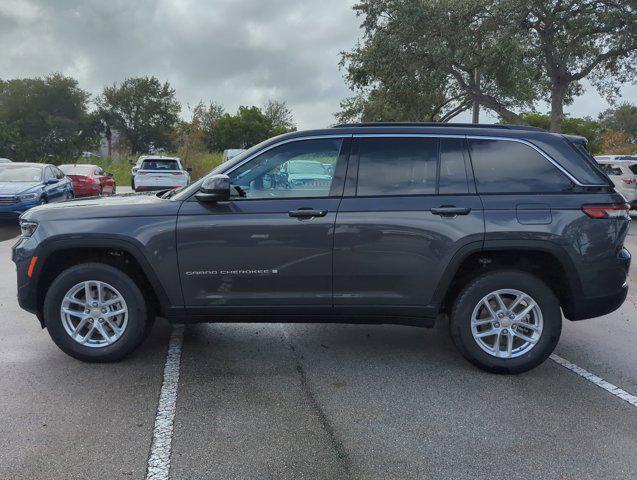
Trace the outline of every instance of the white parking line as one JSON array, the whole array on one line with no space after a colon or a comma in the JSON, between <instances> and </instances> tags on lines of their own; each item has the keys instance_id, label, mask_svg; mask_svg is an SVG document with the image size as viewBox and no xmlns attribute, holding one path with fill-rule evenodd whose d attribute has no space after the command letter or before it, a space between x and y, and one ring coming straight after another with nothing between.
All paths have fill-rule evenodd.
<instances>
[{"instance_id":1,"label":"white parking line","mask_svg":"<svg viewBox=\"0 0 637 480\"><path fill-rule=\"evenodd\" d=\"M557 363L570 370L617 397L627 402L637 408L637 397L610 383L580 367L555 354L551 354L550 358Z\"/></svg>"},{"instance_id":2,"label":"white parking line","mask_svg":"<svg viewBox=\"0 0 637 480\"><path fill-rule=\"evenodd\" d=\"M169 476L172 438L180 370L180 365L184 325L174 325L171 333L165 365L163 383L161 389L155 422L150 453L148 461L146 480L167 480Z\"/></svg>"}]
</instances>

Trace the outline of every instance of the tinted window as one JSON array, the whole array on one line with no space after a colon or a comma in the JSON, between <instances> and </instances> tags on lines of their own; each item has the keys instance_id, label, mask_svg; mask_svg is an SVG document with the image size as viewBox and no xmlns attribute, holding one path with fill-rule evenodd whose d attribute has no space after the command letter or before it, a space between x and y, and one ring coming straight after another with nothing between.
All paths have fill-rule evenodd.
<instances>
[{"instance_id":1,"label":"tinted window","mask_svg":"<svg viewBox=\"0 0 637 480\"><path fill-rule=\"evenodd\" d=\"M477 188L480 193L546 193L568 191L572 186L570 180L545 158L532 148L527 145L511 141L495 140L470 140L471 159L476 179Z\"/></svg>"},{"instance_id":2,"label":"tinted window","mask_svg":"<svg viewBox=\"0 0 637 480\"><path fill-rule=\"evenodd\" d=\"M170 171L178 170L178 163L173 160L164 160L154 159L152 160L144 160L141 166L142 170Z\"/></svg>"},{"instance_id":3,"label":"tinted window","mask_svg":"<svg viewBox=\"0 0 637 480\"><path fill-rule=\"evenodd\" d=\"M276 147L262 154L238 168L229 175L237 197L257 199L262 198L282 198L325 197L329 196L333 178L334 167L338 159L342 143L342 139L319 139L293 142Z\"/></svg>"},{"instance_id":4,"label":"tinted window","mask_svg":"<svg viewBox=\"0 0 637 480\"><path fill-rule=\"evenodd\" d=\"M440 159L439 194L464 194L469 193L469 185L467 167L465 160L466 154L466 144L464 139L440 139Z\"/></svg>"},{"instance_id":5,"label":"tinted window","mask_svg":"<svg viewBox=\"0 0 637 480\"><path fill-rule=\"evenodd\" d=\"M65 178L65 174L59 169L56 167L52 167L53 171L54 174L57 179L63 179Z\"/></svg>"},{"instance_id":6,"label":"tinted window","mask_svg":"<svg viewBox=\"0 0 637 480\"><path fill-rule=\"evenodd\" d=\"M438 140L427 138L365 138L360 140L357 195L362 196L408 195L419 194L434 194L436 182L438 150Z\"/></svg>"}]
</instances>

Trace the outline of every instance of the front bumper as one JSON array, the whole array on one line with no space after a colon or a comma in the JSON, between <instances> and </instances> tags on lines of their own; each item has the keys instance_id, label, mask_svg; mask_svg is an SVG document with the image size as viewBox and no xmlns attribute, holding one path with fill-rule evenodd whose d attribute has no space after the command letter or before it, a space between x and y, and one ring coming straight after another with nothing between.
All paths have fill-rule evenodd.
<instances>
[{"instance_id":1,"label":"front bumper","mask_svg":"<svg viewBox=\"0 0 637 480\"><path fill-rule=\"evenodd\" d=\"M22 201L24 202L19 202L8 205L0 205L0 219L17 219L21 214L30 209L38 205L38 201Z\"/></svg>"}]
</instances>

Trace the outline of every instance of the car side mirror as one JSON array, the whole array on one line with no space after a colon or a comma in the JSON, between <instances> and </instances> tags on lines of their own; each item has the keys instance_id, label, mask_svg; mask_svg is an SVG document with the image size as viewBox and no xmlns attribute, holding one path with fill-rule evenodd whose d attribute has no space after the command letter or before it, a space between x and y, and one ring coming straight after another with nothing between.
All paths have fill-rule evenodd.
<instances>
[{"instance_id":1,"label":"car side mirror","mask_svg":"<svg viewBox=\"0 0 637 480\"><path fill-rule=\"evenodd\" d=\"M59 183L59 179L55 178L48 178L45 183L48 185L51 185Z\"/></svg>"},{"instance_id":2,"label":"car side mirror","mask_svg":"<svg viewBox=\"0 0 637 480\"><path fill-rule=\"evenodd\" d=\"M111 173L107 172L106 175L108 178L113 178L114 174L113 176L113 173Z\"/></svg>"},{"instance_id":3,"label":"car side mirror","mask_svg":"<svg viewBox=\"0 0 637 480\"><path fill-rule=\"evenodd\" d=\"M135 165L135 161L134 163L133 160L129 160L128 162L130 166L131 164L131 166Z\"/></svg>"},{"instance_id":4,"label":"car side mirror","mask_svg":"<svg viewBox=\"0 0 637 480\"><path fill-rule=\"evenodd\" d=\"M231 183L228 175L222 174L218 174L206 177L200 187L199 191L195 196L200 202L216 202L229 200Z\"/></svg>"},{"instance_id":5,"label":"car side mirror","mask_svg":"<svg viewBox=\"0 0 637 480\"><path fill-rule=\"evenodd\" d=\"M192 167L186 167L185 170L190 173L193 170Z\"/></svg>"}]
</instances>

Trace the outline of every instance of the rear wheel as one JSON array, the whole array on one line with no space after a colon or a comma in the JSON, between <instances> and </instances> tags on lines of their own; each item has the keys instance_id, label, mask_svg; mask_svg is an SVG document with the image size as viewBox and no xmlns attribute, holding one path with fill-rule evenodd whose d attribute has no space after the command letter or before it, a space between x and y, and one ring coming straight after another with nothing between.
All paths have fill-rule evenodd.
<instances>
[{"instance_id":1,"label":"rear wheel","mask_svg":"<svg viewBox=\"0 0 637 480\"><path fill-rule=\"evenodd\" d=\"M532 369L547 359L557 344L561 331L561 312L558 299L549 287L537 277L520 271L494 271L479 277L464 288L454 303L450 320L450 331L455 344L462 354L470 361L482 369L496 373L519 373Z\"/></svg>"},{"instance_id":2,"label":"rear wheel","mask_svg":"<svg viewBox=\"0 0 637 480\"><path fill-rule=\"evenodd\" d=\"M135 349L144 340L148 318L147 308L143 295L133 280L121 270L101 263L86 263L69 268L60 274L51 285L46 295L44 305L44 321L52 339L64 352L73 357L88 362L110 362L119 361Z\"/></svg>"}]
</instances>

